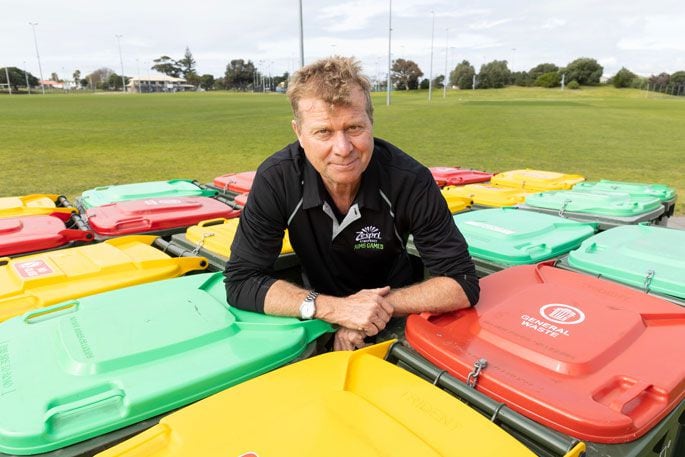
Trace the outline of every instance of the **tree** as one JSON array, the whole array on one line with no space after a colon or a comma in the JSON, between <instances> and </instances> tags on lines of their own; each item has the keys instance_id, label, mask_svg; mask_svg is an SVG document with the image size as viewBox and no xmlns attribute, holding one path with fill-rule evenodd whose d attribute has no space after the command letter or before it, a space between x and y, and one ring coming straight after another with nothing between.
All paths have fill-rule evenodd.
<instances>
[{"instance_id":1,"label":"tree","mask_svg":"<svg viewBox=\"0 0 685 457\"><path fill-rule=\"evenodd\" d=\"M649 79L649 83L653 86L667 86L670 82L670 75L667 73L663 72L658 75L652 75Z\"/></svg>"},{"instance_id":2,"label":"tree","mask_svg":"<svg viewBox=\"0 0 685 457\"><path fill-rule=\"evenodd\" d=\"M180 65L175 60L168 56L165 55L152 61L156 64L150 68L161 73L177 78L181 75L182 70Z\"/></svg>"},{"instance_id":3,"label":"tree","mask_svg":"<svg viewBox=\"0 0 685 457\"><path fill-rule=\"evenodd\" d=\"M560 72L565 73L567 82L568 81L576 80L580 85L598 85L603 72L603 68L595 59L589 58L579 58L568 64L566 68Z\"/></svg>"},{"instance_id":4,"label":"tree","mask_svg":"<svg viewBox=\"0 0 685 457\"><path fill-rule=\"evenodd\" d=\"M200 77L200 81L199 83L200 87L206 90L210 90L214 88L215 79L213 75L209 74L205 74Z\"/></svg>"},{"instance_id":5,"label":"tree","mask_svg":"<svg viewBox=\"0 0 685 457\"><path fill-rule=\"evenodd\" d=\"M229 89L243 91L247 90L252 87L256 76L258 76L253 63L249 59L246 63L244 59L235 59L230 61L226 68L224 79L224 88Z\"/></svg>"},{"instance_id":6,"label":"tree","mask_svg":"<svg viewBox=\"0 0 685 457\"><path fill-rule=\"evenodd\" d=\"M443 89L444 85L445 77L444 75L438 75L438 76L434 78L432 84L433 88Z\"/></svg>"},{"instance_id":7,"label":"tree","mask_svg":"<svg viewBox=\"0 0 685 457\"><path fill-rule=\"evenodd\" d=\"M429 80L428 78L425 78L421 80L418 87L421 89L429 89L430 85Z\"/></svg>"},{"instance_id":8,"label":"tree","mask_svg":"<svg viewBox=\"0 0 685 457\"><path fill-rule=\"evenodd\" d=\"M51 81L57 82L61 82L61 81L57 73L56 72L52 72L50 78Z\"/></svg>"},{"instance_id":9,"label":"tree","mask_svg":"<svg viewBox=\"0 0 685 457\"><path fill-rule=\"evenodd\" d=\"M118 91L122 89L122 77L113 72L109 77L107 81L107 89L114 90ZM128 84L130 78L124 76L123 84Z\"/></svg>"},{"instance_id":10,"label":"tree","mask_svg":"<svg viewBox=\"0 0 685 457\"><path fill-rule=\"evenodd\" d=\"M80 87L80 80L81 74L80 70L76 69L73 74L72 76L73 76L74 83L77 88Z\"/></svg>"},{"instance_id":11,"label":"tree","mask_svg":"<svg viewBox=\"0 0 685 457\"><path fill-rule=\"evenodd\" d=\"M28 77L30 87L38 86L40 82L39 79L34 76L30 73L16 67L7 67L7 71L9 74L9 84L12 86L13 90L18 92L18 88L26 86L26 78ZM7 83L6 78L6 74L4 66L3 68L0 68L0 83L5 84Z\"/></svg>"},{"instance_id":12,"label":"tree","mask_svg":"<svg viewBox=\"0 0 685 457\"><path fill-rule=\"evenodd\" d=\"M196 73L195 72L191 72L186 76L185 77L187 83L192 85L197 86L199 85L201 80L200 76Z\"/></svg>"},{"instance_id":13,"label":"tree","mask_svg":"<svg viewBox=\"0 0 685 457\"><path fill-rule=\"evenodd\" d=\"M216 78L214 81L214 89L226 89L223 76L219 78Z\"/></svg>"},{"instance_id":14,"label":"tree","mask_svg":"<svg viewBox=\"0 0 685 457\"><path fill-rule=\"evenodd\" d=\"M619 88L623 88L632 87L632 82L636 79L637 75L633 73L624 67L622 67L611 80L614 87Z\"/></svg>"},{"instance_id":15,"label":"tree","mask_svg":"<svg viewBox=\"0 0 685 457\"><path fill-rule=\"evenodd\" d=\"M551 63L542 63L534 67L529 70L528 74L532 82L535 82L541 75L552 72L558 72L559 68L555 64Z\"/></svg>"},{"instance_id":16,"label":"tree","mask_svg":"<svg viewBox=\"0 0 685 457\"><path fill-rule=\"evenodd\" d=\"M189 48L186 46L184 57L176 62L179 68L181 73L186 80L189 80L189 76L192 80L193 75L196 75L195 67L196 63Z\"/></svg>"},{"instance_id":17,"label":"tree","mask_svg":"<svg viewBox=\"0 0 685 457\"><path fill-rule=\"evenodd\" d=\"M274 76L273 79L273 83L275 87L278 87L282 85L284 88L287 84L287 82L290 76L288 72L285 72L283 75L279 76Z\"/></svg>"},{"instance_id":18,"label":"tree","mask_svg":"<svg viewBox=\"0 0 685 457\"><path fill-rule=\"evenodd\" d=\"M109 83L108 83L110 76L114 73L112 69L104 67L97 69L85 77L95 88L100 89L106 89L109 87Z\"/></svg>"},{"instance_id":19,"label":"tree","mask_svg":"<svg viewBox=\"0 0 685 457\"><path fill-rule=\"evenodd\" d=\"M461 61L450 74L450 85L459 87L461 89L467 89L472 87L473 77L476 73L475 72L475 68L466 60Z\"/></svg>"},{"instance_id":20,"label":"tree","mask_svg":"<svg viewBox=\"0 0 685 457\"><path fill-rule=\"evenodd\" d=\"M479 82L479 87L484 88L503 88L510 80L511 73L507 65L507 61L505 60L499 61L495 60L486 64L482 65L478 76Z\"/></svg>"},{"instance_id":21,"label":"tree","mask_svg":"<svg viewBox=\"0 0 685 457\"><path fill-rule=\"evenodd\" d=\"M534 81L535 80L531 80L529 73L525 71L521 71L517 72L511 72L511 84L524 87L531 86Z\"/></svg>"},{"instance_id":22,"label":"tree","mask_svg":"<svg viewBox=\"0 0 685 457\"><path fill-rule=\"evenodd\" d=\"M685 71L678 71L670 75L670 83L677 85L685 85Z\"/></svg>"},{"instance_id":23,"label":"tree","mask_svg":"<svg viewBox=\"0 0 685 457\"><path fill-rule=\"evenodd\" d=\"M541 75L536 79L534 84L539 87L543 87L550 88L559 87L561 82L561 77L557 71L551 71Z\"/></svg>"},{"instance_id":24,"label":"tree","mask_svg":"<svg viewBox=\"0 0 685 457\"><path fill-rule=\"evenodd\" d=\"M394 61L391 68L391 79L397 88L398 89L403 89L407 90L412 89L417 89L419 79L423 74L418 65L413 61L400 58Z\"/></svg>"}]
</instances>

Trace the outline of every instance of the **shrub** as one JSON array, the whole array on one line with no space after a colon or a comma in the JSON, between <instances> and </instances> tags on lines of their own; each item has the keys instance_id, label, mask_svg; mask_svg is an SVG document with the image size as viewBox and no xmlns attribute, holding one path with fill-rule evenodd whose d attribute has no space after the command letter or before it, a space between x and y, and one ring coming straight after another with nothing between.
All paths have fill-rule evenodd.
<instances>
[{"instance_id":1,"label":"shrub","mask_svg":"<svg viewBox=\"0 0 685 457\"><path fill-rule=\"evenodd\" d=\"M574 90L580 89L580 84L575 80L572 80L565 86L569 89Z\"/></svg>"},{"instance_id":2,"label":"shrub","mask_svg":"<svg viewBox=\"0 0 685 457\"><path fill-rule=\"evenodd\" d=\"M624 67L622 67L611 80L614 87L619 88L624 88L631 87L632 83L637 77L637 75L633 73L629 70Z\"/></svg>"},{"instance_id":3,"label":"shrub","mask_svg":"<svg viewBox=\"0 0 685 457\"><path fill-rule=\"evenodd\" d=\"M579 58L568 64L564 70L560 70L560 73L565 73L568 80L576 80L579 84L588 85L598 85L603 71L603 67L597 63L596 59L586 58Z\"/></svg>"},{"instance_id":4,"label":"shrub","mask_svg":"<svg viewBox=\"0 0 685 457\"><path fill-rule=\"evenodd\" d=\"M551 72L545 73L539 76L535 81L535 85L541 87L551 88L555 87L559 87L561 80L559 74L555 70Z\"/></svg>"}]
</instances>

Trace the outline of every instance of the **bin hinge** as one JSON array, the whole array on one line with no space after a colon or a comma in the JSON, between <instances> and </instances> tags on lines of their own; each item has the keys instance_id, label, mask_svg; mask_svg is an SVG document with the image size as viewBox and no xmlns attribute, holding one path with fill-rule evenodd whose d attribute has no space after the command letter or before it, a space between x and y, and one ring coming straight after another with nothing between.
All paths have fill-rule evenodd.
<instances>
[{"instance_id":1,"label":"bin hinge","mask_svg":"<svg viewBox=\"0 0 685 457\"><path fill-rule=\"evenodd\" d=\"M650 290L651 283L655 274L655 270L649 269L651 270L647 270L647 273L644 280L644 291L649 294Z\"/></svg>"},{"instance_id":2,"label":"bin hinge","mask_svg":"<svg viewBox=\"0 0 685 457\"><path fill-rule=\"evenodd\" d=\"M192 255L198 255L200 250L202 247L204 243L206 238L216 235L212 232L205 232L207 233L203 233L202 237L198 244L196 246L191 252Z\"/></svg>"},{"instance_id":3,"label":"bin hinge","mask_svg":"<svg viewBox=\"0 0 685 457\"><path fill-rule=\"evenodd\" d=\"M561 217L565 217L565 215L566 209L568 204L572 202L572 200L571 199L568 199L564 200L558 213L559 216Z\"/></svg>"},{"instance_id":4,"label":"bin hinge","mask_svg":"<svg viewBox=\"0 0 685 457\"><path fill-rule=\"evenodd\" d=\"M474 362L474 369L468 375L466 380L466 384L470 387L475 388L478 381L478 378L482 370L487 367L487 359L481 358Z\"/></svg>"}]
</instances>

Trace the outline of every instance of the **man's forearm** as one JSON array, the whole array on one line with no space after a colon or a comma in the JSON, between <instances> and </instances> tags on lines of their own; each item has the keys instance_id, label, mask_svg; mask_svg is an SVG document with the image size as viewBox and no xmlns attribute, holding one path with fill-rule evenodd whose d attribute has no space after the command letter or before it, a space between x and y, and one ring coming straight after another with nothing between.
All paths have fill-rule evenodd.
<instances>
[{"instance_id":1,"label":"man's forearm","mask_svg":"<svg viewBox=\"0 0 685 457\"><path fill-rule=\"evenodd\" d=\"M392 307L385 297L389 291L389 287L374 289L365 289L346 297L336 297L328 295L319 295L316 299L316 311L313 317L347 328L363 332L367 335L371 336L376 334L385 327L393 312ZM264 302L264 312L267 314L296 317L300 317L300 306L307 295L308 291L281 279L272 284L267 293Z\"/></svg>"},{"instance_id":2,"label":"man's forearm","mask_svg":"<svg viewBox=\"0 0 685 457\"><path fill-rule=\"evenodd\" d=\"M300 313L298 308L307 295L309 291L283 280L278 280L272 284L267 293L264 302L264 314L284 316L299 317Z\"/></svg>"},{"instance_id":3,"label":"man's forearm","mask_svg":"<svg viewBox=\"0 0 685 457\"><path fill-rule=\"evenodd\" d=\"M432 277L420 283L398 289L392 289L387 297L388 301L393 305L394 309L393 315L403 315L424 312L441 313L463 308L469 307L470 303L460 284L455 280L449 277Z\"/></svg>"}]
</instances>

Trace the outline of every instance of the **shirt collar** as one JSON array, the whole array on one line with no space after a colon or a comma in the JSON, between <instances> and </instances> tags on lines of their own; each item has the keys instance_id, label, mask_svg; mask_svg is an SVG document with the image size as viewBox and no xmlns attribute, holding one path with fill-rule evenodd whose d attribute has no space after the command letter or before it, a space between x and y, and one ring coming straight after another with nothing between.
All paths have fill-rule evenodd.
<instances>
[{"instance_id":1,"label":"shirt collar","mask_svg":"<svg viewBox=\"0 0 685 457\"><path fill-rule=\"evenodd\" d=\"M368 208L372 210L379 210L381 207L380 195L379 191L380 187L380 167L378 163L376 151L374 147L374 152L367 168L362 175L360 188L355 201L362 208ZM304 152L300 146L299 148L304 159L303 182L303 200L302 209L309 209L323 205L327 192L323 183L322 178L305 156Z\"/></svg>"}]
</instances>

